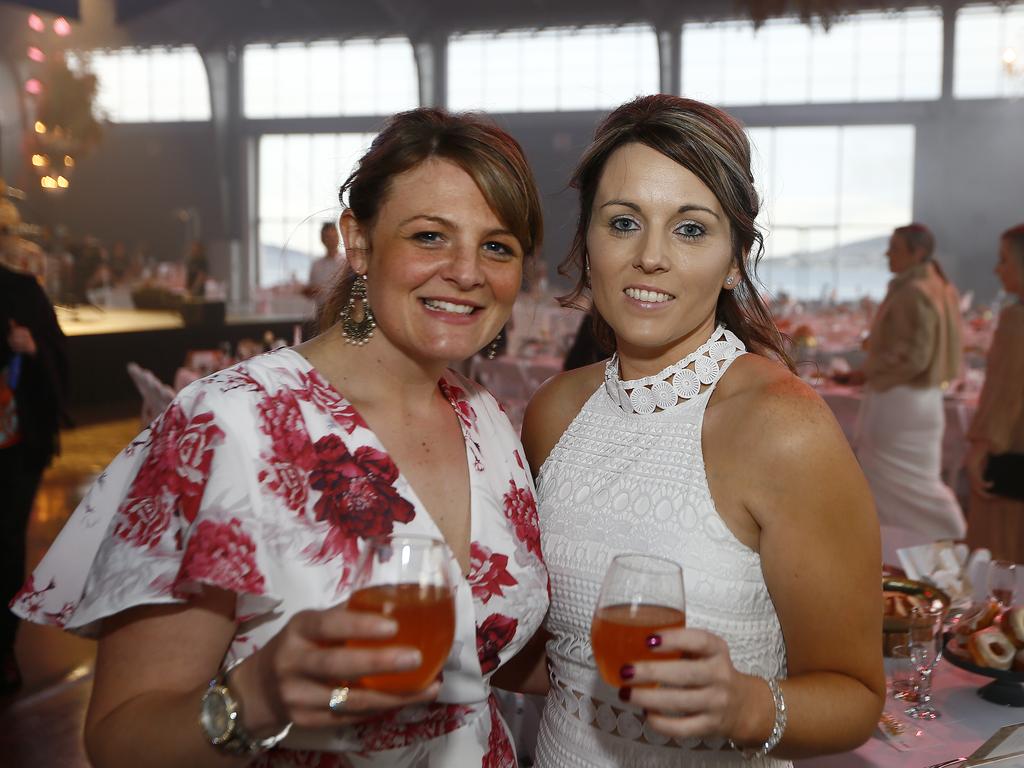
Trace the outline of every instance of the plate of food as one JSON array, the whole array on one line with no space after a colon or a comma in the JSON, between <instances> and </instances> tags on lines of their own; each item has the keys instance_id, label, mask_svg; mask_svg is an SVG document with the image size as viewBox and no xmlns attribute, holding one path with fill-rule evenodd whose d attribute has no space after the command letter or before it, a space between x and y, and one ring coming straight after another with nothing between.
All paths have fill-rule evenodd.
<instances>
[{"instance_id":1,"label":"plate of food","mask_svg":"<svg viewBox=\"0 0 1024 768\"><path fill-rule=\"evenodd\" d=\"M1005 609L994 599L970 608L958 621L954 630L945 639L945 657L951 664L973 673L993 678L993 682L981 687L978 693L983 699L1001 705L1019 707L1024 706L1024 606L1013 606Z\"/></svg>"},{"instance_id":2,"label":"plate of food","mask_svg":"<svg viewBox=\"0 0 1024 768\"><path fill-rule=\"evenodd\" d=\"M922 610L933 606L937 603L948 609L950 605L950 598L944 591L924 582L893 576L883 576L882 584L884 602L883 609L883 651L888 657L893 646L907 641L901 634L909 631L911 614L915 608Z\"/></svg>"}]
</instances>

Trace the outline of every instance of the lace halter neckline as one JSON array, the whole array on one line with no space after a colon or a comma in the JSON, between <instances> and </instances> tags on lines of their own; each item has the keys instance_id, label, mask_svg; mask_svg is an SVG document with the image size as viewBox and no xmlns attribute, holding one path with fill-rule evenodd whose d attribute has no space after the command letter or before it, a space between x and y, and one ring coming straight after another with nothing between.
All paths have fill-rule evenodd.
<instances>
[{"instance_id":1,"label":"lace halter neckline","mask_svg":"<svg viewBox=\"0 0 1024 768\"><path fill-rule=\"evenodd\" d=\"M654 375L634 380L622 381L619 377L619 363L617 354L613 355L605 367L605 389L612 401L627 414L651 415L658 409L667 410L700 394L702 385L714 385L723 374L728 362L746 351L744 343L723 325L719 325L706 342L693 352Z\"/></svg>"}]
</instances>

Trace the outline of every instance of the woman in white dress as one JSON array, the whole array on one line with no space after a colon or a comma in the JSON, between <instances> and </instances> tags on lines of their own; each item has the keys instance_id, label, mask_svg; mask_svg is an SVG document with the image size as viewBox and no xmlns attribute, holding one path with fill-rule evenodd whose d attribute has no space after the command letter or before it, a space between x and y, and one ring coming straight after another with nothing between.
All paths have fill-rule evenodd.
<instances>
[{"instance_id":1,"label":"woman in white dress","mask_svg":"<svg viewBox=\"0 0 1024 768\"><path fill-rule=\"evenodd\" d=\"M787 368L778 333L756 292L751 272L763 245L754 223L759 205L749 168L749 144L741 126L721 110L676 96L642 97L617 109L601 124L574 177L581 207L575 244L563 267L580 278L570 300L589 293L596 309L598 334L607 333L617 353L609 361L562 374L545 384L528 406L522 438L537 481L542 546L552 582L546 655L550 683L539 736L537 762L541 768L740 765L751 756L760 765L785 765L793 758L852 749L870 737L883 704L879 530L868 489L844 436L825 404ZM658 632L647 640L665 659L624 665L614 688L598 678L590 641L590 622L610 558L622 552L646 553L678 561L686 578L687 628ZM543 665L536 665L529 679L542 690Z\"/></svg>"},{"instance_id":2,"label":"woman in white dress","mask_svg":"<svg viewBox=\"0 0 1024 768\"><path fill-rule=\"evenodd\" d=\"M340 220L351 270L327 305L328 330L307 344L255 358L191 384L101 475L12 606L23 617L100 637L94 684L84 736L94 766L222 766L227 765L428 768L468 765L511 768L517 763L488 681L495 671L534 635L547 609L547 577L540 555L532 481L510 423L489 394L445 366L474 354L495 337L510 315L526 259L537 251L542 236L539 199L525 158L513 138L479 118L424 108L393 117L342 189L349 203ZM417 694L386 694L346 681L420 666L418 650L393 644L376 650L346 647L347 640L392 637L395 623L376 615L346 610L357 560L371 536L393 533L441 536L449 543L455 596L455 641L439 680Z\"/></svg>"}]
</instances>

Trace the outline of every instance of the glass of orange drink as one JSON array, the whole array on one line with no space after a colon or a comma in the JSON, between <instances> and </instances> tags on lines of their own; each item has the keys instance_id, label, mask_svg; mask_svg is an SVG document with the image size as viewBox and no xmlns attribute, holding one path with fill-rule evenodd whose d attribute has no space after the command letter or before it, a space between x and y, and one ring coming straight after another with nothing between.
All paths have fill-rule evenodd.
<instances>
[{"instance_id":1,"label":"glass of orange drink","mask_svg":"<svg viewBox=\"0 0 1024 768\"><path fill-rule=\"evenodd\" d=\"M662 630L685 627L685 597L683 571L677 563L660 557L636 554L621 554L614 557L604 578L591 627L591 641L596 664L603 679L615 688L629 683L619 675L622 666L640 661L666 659L665 654L655 653L647 644L647 637Z\"/></svg>"},{"instance_id":2,"label":"glass of orange drink","mask_svg":"<svg viewBox=\"0 0 1024 768\"><path fill-rule=\"evenodd\" d=\"M359 680L359 686L380 691L408 693L424 689L434 681L448 657L454 637L455 619L454 597L450 572L450 551L442 539L415 535L391 535L370 539L357 568L354 590L348 602L348 610L381 614L394 620L398 625L397 633L389 638L352 640L345 644L355 648L375 648L398 645L417 648L423 657L418 669L397 673L365 676Z\"/></svg>"}]
</instances>

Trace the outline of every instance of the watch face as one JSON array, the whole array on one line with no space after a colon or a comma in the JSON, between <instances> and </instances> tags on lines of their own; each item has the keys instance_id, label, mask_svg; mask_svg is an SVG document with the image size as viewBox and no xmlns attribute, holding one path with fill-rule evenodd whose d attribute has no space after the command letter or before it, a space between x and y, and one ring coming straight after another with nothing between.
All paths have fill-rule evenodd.
<instances>
[{"instance_id":1,"label":"watch face","mask_svg":"<svg viewBox=\"0 0 1024 768\"><path fill-rule=\"evenodd\" d=\"M215 743L220 743L231 736L233 723L232 712L227 700L224 689L219 687L214 687L205 694L202 703L200 718L200 722L208 737Z\"/></svg>"}]
</instances>

